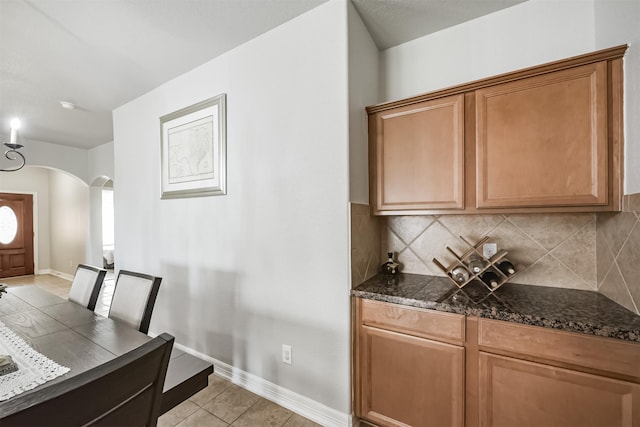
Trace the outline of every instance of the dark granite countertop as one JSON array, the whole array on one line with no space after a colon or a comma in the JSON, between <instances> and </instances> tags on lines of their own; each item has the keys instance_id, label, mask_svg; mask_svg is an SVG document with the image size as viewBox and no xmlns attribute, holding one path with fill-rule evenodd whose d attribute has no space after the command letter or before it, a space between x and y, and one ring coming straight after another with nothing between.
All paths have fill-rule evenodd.
<instances>
[{"instance_id":1,"label":"dark granite countertop","mask_svg":"<svg viewBox=\"0 0 640 427\"><path fill-rule=\"evenodd\" d=\"M640 316L628 310L597 292L507 283L492 293L479 283L472 282L460 290L446 277L405 274L390 277L379 274L363 283L351 291L352 296L404 305L524 324L626 340L640 342Z\"/></svg>"}]
</instances>

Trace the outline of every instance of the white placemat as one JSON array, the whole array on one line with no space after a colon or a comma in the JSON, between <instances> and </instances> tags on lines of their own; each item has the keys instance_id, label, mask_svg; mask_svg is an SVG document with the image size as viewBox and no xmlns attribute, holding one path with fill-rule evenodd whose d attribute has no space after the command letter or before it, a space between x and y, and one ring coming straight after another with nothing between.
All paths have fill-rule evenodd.
<instances>
[{"instance_id":1,"label":"white placemat","mask_svg":"<svg viewBox=\"0 0 640 427\"><path fill-rule=\"evenodd\" d=\"M6 400L23 392L27 391L67 373L70 369L60 365L38 352L31 347L20 337L12 331L0 321L0 355L10 355L19 368L17 371L0 376L0 401Z\"/></svg>"}]
</instances>

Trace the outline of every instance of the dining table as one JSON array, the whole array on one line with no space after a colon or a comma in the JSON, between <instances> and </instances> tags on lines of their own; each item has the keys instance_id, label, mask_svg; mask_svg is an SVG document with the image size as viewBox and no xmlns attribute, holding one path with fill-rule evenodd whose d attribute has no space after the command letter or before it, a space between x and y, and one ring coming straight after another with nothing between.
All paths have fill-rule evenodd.
<instances>
[{"instance_id":1,"label":"dining table","mask_svg":"<svg viewBox=\"0 0 640 427\"><path fill-rule=\"evenodd\" d=\"M105 363L140 346L152 338L127 324L98 314L82 306L55 295L36 285L8 287L0 299L0 321L35 350L60 365L69 368L68 372L39 386L35 390L67 379ZM172 351L164 384L161 406L161 414L165 413L207 386L209 375L213 373L213 364L174 347ZM19 411L10 398L0 402L0 419L5 414Z\"/></svg>"}]
</instances>

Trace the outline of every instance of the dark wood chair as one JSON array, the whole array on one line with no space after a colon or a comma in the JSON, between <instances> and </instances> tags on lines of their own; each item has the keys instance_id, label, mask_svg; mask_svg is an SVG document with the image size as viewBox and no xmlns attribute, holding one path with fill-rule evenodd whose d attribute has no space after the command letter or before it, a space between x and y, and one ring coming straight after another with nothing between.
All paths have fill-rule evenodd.
<instances>
[{"instance_id":1,"label":"dark wood chair","mask_svg":"<svg viewBox=\"0 0 640 427\"><path fill-rule=\"evenodd\" d=\"M18 426L156 426L161 408L163 387L174 339L171 335L165 333L139 347L102 365L51 385L32 392L27 392L3 403L0 410L0 423L3 427Z\"/></svg>"},{"instance_id":2,"label":"dark wood chair","mask_svg":"<svg viewBox=\"0 0 640 427\"><path fill-rule=\"evenodd\" d=\"M103 269L83 264L78 264L71 287L68 299L73 302L84 306L93 311L95 308L100 291L107 271Z\"/></svg>"},{"instance_id":3,"label":"dark wood chair","mask_svg":"<svg viewBox=\"0 0 640 427\"><path fill-rule=\"evenodd\" d=\"M118 274L108 317L114 319L123 321L133 326L141 332L148 333L151 317L162 278L146 274L138 273L124 270L120 270Z\"/></svg>"}]
</instances>

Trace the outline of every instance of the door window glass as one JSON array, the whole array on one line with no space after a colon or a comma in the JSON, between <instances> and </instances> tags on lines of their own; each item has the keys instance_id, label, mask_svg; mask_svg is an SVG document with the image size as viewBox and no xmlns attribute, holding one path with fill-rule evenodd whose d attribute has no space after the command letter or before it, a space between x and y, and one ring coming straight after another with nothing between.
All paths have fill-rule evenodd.
<instances>
[{"instance_id":1,"label":"door window glass","mask_svg":"<svg viewBox=\"0 0 640 427\"><path fill-rule=\"evenodd\" d=\"M18 224L17 217L14 211L10 207L6 206L0 206L0 244L8 244L12 242L15 238L17 233L18 228Z\"/></svg>"}]
</instances>

